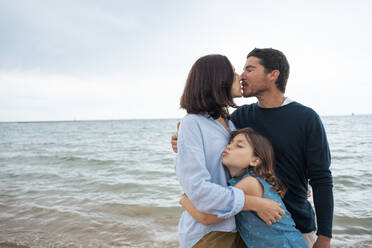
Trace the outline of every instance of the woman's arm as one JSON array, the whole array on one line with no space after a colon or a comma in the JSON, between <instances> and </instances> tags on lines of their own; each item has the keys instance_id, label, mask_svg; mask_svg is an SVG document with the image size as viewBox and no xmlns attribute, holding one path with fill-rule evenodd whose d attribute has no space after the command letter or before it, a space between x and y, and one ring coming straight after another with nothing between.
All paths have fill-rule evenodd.
<instances>
[{"instance_id":1,"label":"woman's arm","mask_svg":"<svg viewBox=\"0 0 372 248\"><path fill-rule=\"evenodd\" d=\"M245 178L235 185L235 187L240 188L245 194L245 199L247 203L251 206L250 209L242 209L245 210L249 210L256 211L260 218L264 220L268 225L270 225L277 220L281 219L280 215L285 213L282 209L279 214L277 214L273 217L269 212L271 207L280 209L280 202L273 206L273 202L271 200L262 198L263 192L263 187L259 181L255 178L250 176ZM191 216L199 222L205 225L210 225L218 222L224 219L219 218L215 215L201 212L196 208L188 197L184 194L181 199L180 203ZM253 210L253 208L257 210Z\"/></svg>"},{"instance_id":2,"label":"woman's arm","mask_svg":"<svg viewBox=\"0 0 372 248\"><path fill-rule=\"evenodd\" d=\"M181 122L178 138L178 153L175 160L175 169L177 177L184 191L197 209L203 212L213 214L225 219L229 218L240 212L244 204L244 194L242 190L236 188L224 186L214 183L207 167L207 161L210 161L206 157L204 146L205 146L204 138L209 138L202 135L203 124L203 120L199 120L200 117L193 115L187 115ZM222 166L219 163L214 166Z\"/></svg>"},{"instance_id":3,"label":"woman's arm","mask_svg":"<svg viewBox=\"0 0 372 248\"><path fill-rule=\"evenodd\" d=\"M218 218L217 215L214 215L206 213L201 212L195 207L191 201L186 195L187 194L183 194L183 195L179 202L192 217L199 222L204 225L210 225L220 221L224 219L221 218Z\"/></svg>"},{"instance_id":4,"label":"woman's arm","mask_svg":"<svg viewBox=\"0 0 372 248\"><path fill-rule=\"evenodd\" d=\"M183 195L179 202L192 217L204 225L211 225L224 219L219 218L215 215L201 212L196 208L186 194ZM257 196L258 197L262 198L263 190L262 186L256 178L250 176L245 178L235 185L235 187L242 189L245 194L246 194L247 198L253 201L257 200ZM252 195L254 197L248 197Z\"/></svg>"},{"instance_id":5,"label":"woman's arm","mask_svg":"<svg viewBox=\"0 0 372 248\"><path fill-rule=\"evenodd\" d=\"M240 189L243 190L244 194L252 196L254 196L262 198L263 194L263 187L259 181L256 178L251 176L247 176L236 184L235 187Z\"/></svg>"},{"instance_id":6,"label":"woman's arm","mask_svg":"<svg viewBox=\"0 0 372 248\"><path fill-rule=\"evenodd\" d=\"M270 225L276 221L281 219L281 216L285 214L284 210L280 208L281 203L276 202L262 197L264 192L262 184L254 177L248 176L236 184L235 187L240 188L244 192L245 196L245 204L243 208L243 211L251 210L256 212L259 217L267 224Z\"/></svg>"}]
</instances>

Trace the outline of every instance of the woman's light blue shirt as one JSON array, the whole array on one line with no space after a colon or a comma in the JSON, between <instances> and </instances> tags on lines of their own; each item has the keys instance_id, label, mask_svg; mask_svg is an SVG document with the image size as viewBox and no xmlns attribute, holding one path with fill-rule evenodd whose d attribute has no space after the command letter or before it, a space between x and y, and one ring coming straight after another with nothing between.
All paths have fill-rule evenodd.
<instances>
[{"instance_id":1,"label":"woman's light blue shirt","mask_svg":"<svg viewBox=\"0 0 372 248\"><path fill-rule=\"evenodd\" d=\"M186 194L199 211L217 215L224 220L214 224L206 226L198 222L185 211L183 213L179 222L179 237L180 247L192 247L204 236L210 232L214 231L235 232L236 228L234 215L240 212L244 205L244 194L242 190L227 185L227 172L222 165L222 153L228 142L230 135L226 129L217 121L205 114L188 114L182 119L178 135L178 152L175 161L175 168L176 174L183 189ZM230 120L227 124L232 132L236 128Z\"/></svg>"}]
</instances>

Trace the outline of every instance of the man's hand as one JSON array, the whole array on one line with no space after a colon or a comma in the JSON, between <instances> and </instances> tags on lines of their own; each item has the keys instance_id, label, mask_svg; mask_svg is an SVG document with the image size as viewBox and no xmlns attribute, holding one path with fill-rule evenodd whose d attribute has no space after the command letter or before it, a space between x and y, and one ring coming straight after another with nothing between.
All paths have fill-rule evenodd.
<instances>
[{"instance_id":1,"label":"man's hand","mask_svg":"<svg viewBox=\"0 0 372 248\"><path fill-rule=\"evenodd\" d=\"M177 132L173 135L172 135L171 139L171 143L173 151L176 153L177 153L177 145L178 135L178 131L180 124L180 122L178 122L177 125Z\"/></svg>"},{"instance_id":2,"label":"man's hand","mask_svg":"<svg viewBox=\"0 0 372 248\"><path fill-rule=\"evenodd\" d=\"M257 210L255 210L260 218L268 225L270 225L274 223L282 218L281 216L285 214L284 209L283 211L280 207L281 203L276 202L269 199L263 198L258 198L259 202L257 202L258 206Z\"/></svg>"},{"instance_id":3,"label":"man's hand","mask_svg":"<svg viewBox=\"0 0 372 248\"><path fill-rule=\"evenodd\" d=\"M311 190L309 188L307 191L307 196L309 199L312 195Z\"/></svg>"},{"instance_id":4,"label":"man's hand","mask_svg":"<svg viewBox=\"0 0 372 248\"><path fill-rule=\"evenodd\" d=\"M319 235L316 241L313 246L313 248L330 248L331 238L321 235Z\"/></svg>"},{"instance_id":5,"label":"man's hand","mask_svg":"<svg viewBox=\"0 0 372 248\"><path fill-rule=\"evenodd\" d=\"M187 203L189 201L190 201L186 194L184 193L183 192L181 199L179 200L179 204L184 207Z\"/></svg>"}]
</instances>

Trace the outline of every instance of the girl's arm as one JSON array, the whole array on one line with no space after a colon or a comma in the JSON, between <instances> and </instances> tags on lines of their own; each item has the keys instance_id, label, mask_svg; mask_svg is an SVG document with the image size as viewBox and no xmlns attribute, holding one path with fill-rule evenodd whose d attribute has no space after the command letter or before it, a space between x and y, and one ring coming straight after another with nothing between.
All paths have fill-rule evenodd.
<instances>
[{"instance_id":1,"label":"girl's arm","mask_svg":"<svg viewBox=\"0 0 372 248\"><path fill-rule=\"evenodd\" d=\"M195 207L191 201L186 195L187 194L183 194L183 195L179 202L192 217L199 222L204 225L210 225L225 219L219 218L217 216L217 215L210 214L201 212Z\"/></svg>"}]
</instances>

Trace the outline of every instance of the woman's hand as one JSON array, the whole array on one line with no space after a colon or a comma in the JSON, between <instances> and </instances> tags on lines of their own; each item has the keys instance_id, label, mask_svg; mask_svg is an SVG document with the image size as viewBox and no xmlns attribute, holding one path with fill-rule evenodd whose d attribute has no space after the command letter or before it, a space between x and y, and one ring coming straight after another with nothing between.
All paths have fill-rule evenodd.
<instances>
[{"instance_id":1,"label":"woman's hand","mask_svg":"<svg viewBox=\"0 0 372 248\"><path fill-rule=\"evenodd\" d=\"M256 211L257 215L268 225L270 225L281 219L282 217L285 213L280 207L281 203L276 202L269 199L263 198L258 198L256 199L257 203L257 207L258 206L255 211Z\"/></svg>"}]
</instances>

